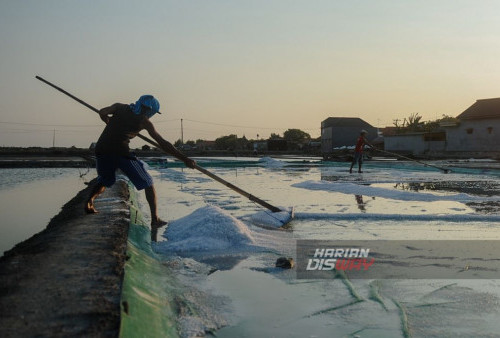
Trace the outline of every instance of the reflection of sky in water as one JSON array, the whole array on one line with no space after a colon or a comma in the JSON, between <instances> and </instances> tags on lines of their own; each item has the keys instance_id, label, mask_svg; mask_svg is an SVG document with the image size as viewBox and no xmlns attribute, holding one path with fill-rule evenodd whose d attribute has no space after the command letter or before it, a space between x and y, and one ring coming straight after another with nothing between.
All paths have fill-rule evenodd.
<instances>
[{"instance_id":1,"label":"reflection of sky in water","mask_svg":"<svg viewBox=\"0 0 500 338\"><path fill-rule=\"evenodd\" d=\"M7 189L16 187L22 184L46 180L55 179L69 175L77 176L78 177L83 174L87 173L86 178L95 176L92 169L58 168L38 168L34 169L28 168L7 168L3 169L0 169L0 191Z\"/></svg>"},{"instance_id":2,"label":"reflection of sky in water","mask_svg":"<svg viewBox=\"0 0 500 338\"><path fill-rule=\"evenodd\" d=\"M298 213L352 214L447 215L471 214L478 211L484 214L499 215L498 203L490 201L465 203L457 201L405 201L377 196L326 191L315 191L292 186L307 181L321 181L360 184L389 191L409 192L444 196L462 193L489 198L497 196L500 189L497 177L485 174L483 170L456 170L448 174L422 167L403 165L403 170L391 168L389 164L366 164L365 174L348 174L348 163L333 163L327 166L318 166L314 163L304 166L297 160L286 166L266 167L264 162L261 166L216 168L214 159L211 171L248 192L276 206L294 206ZM3 169L0 178L0 209L2 216L2 247L4 251L16 243L45 228L46 224L58 211L62 205L84 187L79 177L87 169L53 168L39 169ZM194 210L207 204L214 204L228 211L233 215L240 218L264 209L260 206L196 171L184 168L149 170L154 178L158 193L160 215L169 221L187 215ZM301 220L294 220L296 235L307 238L311 235L334 233L338 236L341 228L350 230L340 232L347 236L365 233L358 226L364 229L378 228L379 232L386 228L394 236L394 227L403 227L412 232L435 231L437 227L450 231L462 238L467 233L473 236L479 235L479 229L490 226L483 222L467 224L448 223L437 220L429 222L408 222L404 225L397 221L371 220ZM85 180L95 177L95 170L91 169ZM142 202L146 206L143 194L139 193ZM144 208L146 217L149 218L148 208Z\"/></svg>"},{"instance_id":3,"label":"reflection of sky in water","mask_svg":"<svg viewBox=\"0 0 500 338\"><path fill-rule=\"evenodd\" d=\"M216 293L229 296L232 300L228 315L235 323L218 331L216 336L223 337L246 336L250 337L265 336L285 337L294 336L365 336L398 337L411 335L424 336L438 336L460 334L471 336L495 333L500 330L497 319L500 290L497 280L325 280L296 280L287 272L261 272L274 264L275 256L270 257L257 255L244 260L231 269L214 273L207 277L207 288ZM369 167L364 175L349 175L346 164L327 167L293 168L210 168L214 173L275 206L295 206L297 215L309 213L316 215L341 214L347 217L337 219L297 217L291 224L293 232L275 234L277 239L269 241L270 247L279 248L285 238L308 239L500 239L500 231L494 222L488 221L488 217L499 216L498 208L489 214L480 215L463 201L445 200L432 201L420 200L399 200L394 196L414 184L432 184L421 193L447 197L461 192L487 198L492 195L491 190L498 182L497 177L467 173L454 173L445 175L439 172L409 168L400 171L389 168ZM208 203L215 204L239 218L263 209L218 183L204 180L200 173L186 169L167 169L156 174L160 207L163 217L173 219L190 214L194 210ZM379 188L387 197L347 194L340 191L326 191L297 188L292 185L308 181L319 181L326 176L333 177L333 182L363 184ZM461 221L462 215L485 216L481 221ZM408 215L430 216L427 220L412 220ZM387 219L374 219L369 215L387 215Z\"/></svg>"},{"instance_id":4,"label":"reflection of sky in water","mask_svg":"<svg viewBox=\"0 0 500 338\"><path fill-rule=\"evenodd\" d=\"M364 175L349 174L345 166L335 165L325 167L316 166L268 168L263 167L209 168L215 174L275 206L294 206L296 213L333 214L352 215L352 220L345 216L342 220L297 218L292 224L295 235L304 238L320 236L368 236L375 229L380 237L387 236L407 238L416 235L431 238L437 235L441 237L449 238L455 235L462 238L468 235L475 237L479 235L483 229L492 225L484 222L451 222L439 219L440 214L449 218L456 214L456 221L463 215L476 214L475 209L470 207L466 202L459 200L397 200L398 193L418 194L419 197L434 196L439 199L448 196L468 194L479 201L492 199L492 188L498 189L498 181L495 176L475 175L468 173L456 173L444 174L435 170L398 169L369 167ZM226 210L233 215L240 218L264 209L219 183L211 180L199 172L183 168L173 168L152 171L157 189L161 216L169 220L185 216L194 210L207 204L214 204ZM343 184L349 184L376 188L383 192L384 197L331 191L311 190L293 186L308 181L320 182L322 180ZM401 220L382 219L377 221L364 218L357 220L355 216L361 213L391 215ZM409 218L405 220L406 215L429 215L429 221L416 221ZM426 190L415 190L408 187L426 187ZM462 181L466 192L461 192ZM397 229L405 228L404 234ZM499 215L498 210L492 214ZM482 194L474 195L482 190Z\"/></svg>"},{"instance_id":5,"label":"reflection of sky in water","mask_svg":"<svg viewBox=\"0 0 500 338\"><path fill-rule=\"evenodd\" d=\"M1 217L0 228L1 235L0 240L0 253L8 250L18 243L45 229L51 218L57 214L63 205L76 195L76 193L85 187L79 174L85 173L87 169L59 168L31 169L19 168L17 169L1 169L0 182L0 213ZM96 175L91 170L84 180L89 180Z\"/></svg>"}]
</instances>

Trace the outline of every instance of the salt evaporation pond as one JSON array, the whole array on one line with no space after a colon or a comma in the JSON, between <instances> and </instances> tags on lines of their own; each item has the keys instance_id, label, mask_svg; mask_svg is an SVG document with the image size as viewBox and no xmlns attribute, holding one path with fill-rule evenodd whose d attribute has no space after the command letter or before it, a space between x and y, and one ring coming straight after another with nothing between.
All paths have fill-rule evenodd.
<instances>
[{"instance_id":1,"label":"salt evaporation pond","mask_svg":"<svg viewBox=\"0 0 500 338\"><path fill-rule=\"evenodd\" d=\"M500 281L496 279L345 279L311 280L296 279L294 271L274 268L276 257L294 257L296 239L346 240L495 240L500 238L500 181L496 163L480 163L468 168L455 168L448 174L408 162L367 162L364 174L348 174L348 163L321 164L315 161L266 159L262 160L235 159L231 165L226 158L217 167L217 160L198 162L230 182L277 206L295 206L296 217L286 230L274 230L264 224L266 210L198 172L175 165L154 171L161 217L171 222L172 229L167 228L154 248L166 261L185 260L184 267L178 271L180 278L193 288L219 298L210 308L224 318L224 327L215 332L219 338L236 336L311 337L375 336L384 337L419 336L492 336L500 332ZM209 327L199 323L191 332Z\"/></svg>"},{"instance_id":2,"label":"salt evaporation pond","mask_svg":"<svg viewBox=\"0 0 500 338\"><path fill-rule=\"evenodd\" d=\"M234 184L279 207L295 207L296 217L286 230L274 230L268 211L198 172L175 164L151 170L158 192L160 216L172 223L154 247L168 265L177 266L176 274L181 281L192 288L195 301L200 302L200 318L186 318L183 326L192 334L216 327L218 337L246 336L305 337L379 336L384 337L419 336L496 336L500 331L499 315L500 283L497 279L434 279L310 280L296 279L294 270L283 270L273 267L276 257L295 257L295 242L299 239L344 240L359 239L374 240L496 240L500 237L499 174L497 163L476 161L464 163L456 162L452 173L447 174L409 162L367 162L363 174L348 174L348 163L319 163L310 159L222 159L199 159L199 163ZM14 224L2 230L5 249L41 230L62 205L84 186L79 169L3 169L0 181L0 195L4 225ZM144 215L149 218L149 210L141 193ZM30 213L22 212L18 205L31 205ZM96 177L92 171L84 180ZM42 214L46 221L39 222ZM446 166L445 162L434 164Z\"/></svg>"}]
</instances>

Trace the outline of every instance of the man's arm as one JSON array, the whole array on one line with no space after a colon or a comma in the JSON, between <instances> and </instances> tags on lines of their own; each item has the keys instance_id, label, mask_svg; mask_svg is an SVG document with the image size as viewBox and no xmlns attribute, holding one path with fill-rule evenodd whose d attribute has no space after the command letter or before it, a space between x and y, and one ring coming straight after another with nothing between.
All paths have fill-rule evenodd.
<instances>
[{"instance_id":1,"label":"man's arm","mask_svg":"<svg viewBox=\"0 0 500 338\"><path fill-rule=\"evenodd\" d=\"M371 148L376 148L371 144L369 143L365 137L364 138L364 144L370 147Z\"/></svg>"},{"instance_id":2,"label":"man's arm","mask_svg":"<svg viewBox=\"0 0 500 338\"><path fill-rule=\"evenodd\" d=\"M196 161L189 158L183 154L169 142L162 137L155 129L152 123L147 119L146 119L144 123L144 127L148 132L151 137L159 144L162 150L184 162L187 167L194 169L196 165Z\"/></svg>"},{"instance_id":3,"label":"man's arm","mask_svg":"<svg viewBox=\"0 0 500 338\"><path fill-rule=\"evenodd\" d=\"M103 108L99 111L99 115L102 121L103 120L107 125L109 122L110 116L112 116L116 111L119 105L119 103L116 103L108 107Z\"/></svg>"}]
</instances>

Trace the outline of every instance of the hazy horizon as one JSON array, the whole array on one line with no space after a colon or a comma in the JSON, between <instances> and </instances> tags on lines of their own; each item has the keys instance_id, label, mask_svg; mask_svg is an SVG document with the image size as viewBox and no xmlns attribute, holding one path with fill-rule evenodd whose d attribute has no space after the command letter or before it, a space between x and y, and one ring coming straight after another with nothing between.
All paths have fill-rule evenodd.
<instances>
[{"instance_id":1,"label":"hazy horizon","mask_svg":"<svg viewBox=\"0 0 500 338\"><path fill-rule=\"evenodd\" d=\"M131 103L144 93L154 94L160 101L162 114L151 119L159 131L169 141L174 142L181 137L181 118L184 126L184 140L207 139L232 134L253 139L295 128L306 131L313 137L319 137L321 121L331 116L360 118L377 127L391 126L394 121L418 112L425 120L433 120L444 115L457 116L477 100L500 96L496 89L500 66L497 60L500 55L500 24L496 14L500 8L499 1L399 1L395 0L339 2L335 1L188 1L110 1L94 3L75 1L0 1L0 76L0 146L52 146L53 133L56 129L56 146L87 147L98 138L103 126L95 113L34 78L38 74L99 109L117 102ZM133 148L145 142L135 141Z\"/></svg>"}]
</instances>

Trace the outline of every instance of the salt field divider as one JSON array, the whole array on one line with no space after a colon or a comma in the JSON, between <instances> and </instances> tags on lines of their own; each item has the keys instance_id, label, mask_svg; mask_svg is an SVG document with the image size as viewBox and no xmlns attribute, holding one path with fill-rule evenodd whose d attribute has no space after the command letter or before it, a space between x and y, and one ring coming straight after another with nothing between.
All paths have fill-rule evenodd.
<instances>
[{"instance_id":1,"label":"salt field divider","mask_svg":"<svg viewBox=\"0 0 500 338\"><path fill-rule=\"evenodd\" d=\"M336 220L371 220L375 221L379 220L394 221L438 221L462 223L467 222L500 222L500 215L488 215L466 214L443 215L437 214L412 214L408 215L400 214L387 214L365 213L307 213L295 212L295 220L329 220L327 219Z\"/></svg>"},{"instance_id":2,"label":"salt field divider","mask_svg":"<svg viewBox=\"0 0 500 338\"><path fill-rule=\"evenodd\" d=\"M127 245L127 259L125 264L121 300L121 310L120 337L178 337L175 307L173 303L173 290L181 289L171 271L162 264L157 254L151 249L150 228L145 223L137 202L136 190L129 183L130 222ZM179 294L174 297L181 297Z\"/></svg>"}]
</instances>

